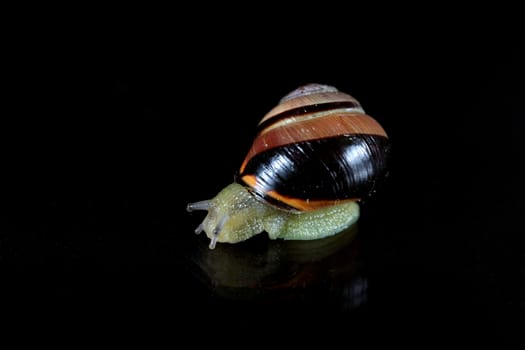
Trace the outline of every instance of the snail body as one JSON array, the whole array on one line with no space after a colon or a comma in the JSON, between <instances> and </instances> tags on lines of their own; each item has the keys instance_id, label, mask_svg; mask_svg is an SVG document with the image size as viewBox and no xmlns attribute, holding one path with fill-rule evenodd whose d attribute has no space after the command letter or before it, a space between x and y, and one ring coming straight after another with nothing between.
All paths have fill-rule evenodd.
<instances>
[{"instance_id":1,"label":"snail body","mask_svg":"<svg viewBox=\"0 0 525 350\"><path fill-rule=\"evenodd\" d=\"M387 134L377 121L365 113L356 99L332 86L319 84L308 84L298 88L282 98L276 106L263 117L258 126L258 133L233 182L222 190L212 199L188 204L187 211L208 210L207 216L197 228L196 233L204 231L211 241L210 248L214 248L217 242L237 243L265 231L271 239L286 239L301 240L318 239L337 234L357 222L360 214L359 201L371 195L380 181L386 176L390 144Z\"/></svg>"}]
</instances>

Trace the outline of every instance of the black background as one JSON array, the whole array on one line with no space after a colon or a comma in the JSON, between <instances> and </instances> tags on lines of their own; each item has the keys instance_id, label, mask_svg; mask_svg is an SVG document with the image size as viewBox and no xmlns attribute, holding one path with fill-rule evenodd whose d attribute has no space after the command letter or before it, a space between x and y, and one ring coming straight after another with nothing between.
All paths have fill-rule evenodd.
<instances>
[{"instance_id":1,"label":"black background","mask_svg":"<svg viewBox=\"0 0 525 350\"><path fill-rule=\"evenodd\" d=\"M229 8L155 10L147 13L127 10L73 11L67 16L42 16L38 9L8 28L5 70L9 78L2 121L2 189L0 221L0 257L2 277L2 307L14 311L3 315L16 330L53 329L45 335L78 334L87 341L101 334L123 338L170 339L173 345L192 330L204 336L217 329L217 340L230 341L244 334L255 339L291 334L330 340L339 337L350 342L361 337L371 343L384 338L404 342L420 338L429 343L440 340L517 340L525 320L525 249L523 245L523 195L524 31L514 13L497 9L391 8L379 12L354 8L315 7L303 13L273 8L242 10L234 16ZM196 277L187 260L193 241L206 239L192 234L202 216L185 212L186 203L211 197L231 181L252 141L258 120L286 93L309 82L328 83L357 97L367 112L381 122L394 143L390 179L364 209L359 233L369 284L367 305L356 311L321 310L315 299L296 304L259 305L220 299Z\"/></svg>"}]
</instances>

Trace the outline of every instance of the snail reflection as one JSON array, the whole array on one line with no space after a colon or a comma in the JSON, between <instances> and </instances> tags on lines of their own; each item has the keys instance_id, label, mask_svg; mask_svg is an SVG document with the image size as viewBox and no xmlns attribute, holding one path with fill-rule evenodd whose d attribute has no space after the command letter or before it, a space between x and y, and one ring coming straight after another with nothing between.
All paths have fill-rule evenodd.
<instances>
[{"instance_id":1,"label":"snail reflection","mask_svg":"<svg viewBox=\"0 0 525 350\"><path fill-rule=\"evenodd\" d=\"M363 272L363 264L359 254L357 234L357 225L353 225L339 234L316 240L270 240L261 235L237 244L223 244L210 251L207 241L203 239L196 239L190 258L194 273L217 297L235 300L246 300L266 303L285 302L297 300L333 304L339 309L352 309L366 302L367 280Z\"/></svg>"},{"instance_id":2,"label":"snail reflection","mask_svg":"<svg viewBox=\"0 0 525 350\"><path fill-rule=\"evenodd\" d=\"M188 204L187 211L202 210L209 212L204 220L196 229L196 234L204 231L210 240L209 248L214 249L217 242L240 243L265 231L271 240L303 241L324 239L341 233L356 223L360 215L359 201L374 193L378 184L386 177L390 143L386 132L376 120L365 113L359 102L353 97L329 85L309 84L300 87L283 97L276 106L263 117L258 126L257 135L240 168L234 182L226 187L214 198Z\"/></svg>"}]
</instances>

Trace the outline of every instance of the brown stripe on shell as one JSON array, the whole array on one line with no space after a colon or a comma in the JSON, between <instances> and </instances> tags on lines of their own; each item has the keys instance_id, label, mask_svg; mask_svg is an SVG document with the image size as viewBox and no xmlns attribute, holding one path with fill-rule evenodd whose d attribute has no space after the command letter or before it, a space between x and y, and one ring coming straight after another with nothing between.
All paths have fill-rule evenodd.
<instances>
[{"instance_id":1,"label":"brown stripe on shell","mask_svg":"<svg viewBox=\"0 0 525 350\"><path fill-rule=\"evenodd\" d=\"M386 132L375 119L365 114L341 111L336 110L332 113L323 112L321 115L308 115L296 118L290 117L286 123L281 124L277 127L273 126L263 132L256 137L240 169L241 174L244 170L246 165L252 157L266 150L277 147L298 142L327 138L340 135L347 135L362 134L375 135L387 137Z\"/></svg>"},{"instance_id":2,"label":"brown stripe on shell","mask_svg":"<svg viewBox=\"0 0 525 350\"><path fill-rule=\"evenodd\" d=\"M259 133L263 133L282 124L287 123L301 117L311 118L321 113L327 113L331 111L333 112L337 110L351 112L349 111L364 113L361 107L356 103L349 101L343 101L341 102L333 102L318 104L304 106L293 109L287 110L268 119L263 122L259 123L258 128Z\"/></svg>"},{"instance_id":3,"label":"brown stripe on shell","mask_svg":"<svg viewBox=\"0 0 525 350\"><path fill-rule=\"evenodd\" d=\"M260 125L270 119L278 116L282 113L292 110L306 107L307 106L323 104L335 102L349 102L357 108L361 108L359 102L351 96L342 92L330 90L326 92L319 92L305 95L301 95L288 99L283 98L280 103L267 113L262 119L259 124Z\"/></svg>"}]
</instances>

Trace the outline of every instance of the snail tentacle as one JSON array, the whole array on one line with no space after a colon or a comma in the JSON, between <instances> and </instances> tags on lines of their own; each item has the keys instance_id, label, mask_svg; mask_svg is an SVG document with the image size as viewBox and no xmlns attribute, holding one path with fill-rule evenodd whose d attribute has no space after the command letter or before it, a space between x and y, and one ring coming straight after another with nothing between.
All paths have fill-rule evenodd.
<instances>
[{"instance_id":1,"label":"snail tentacle","mask_svg":"<svg viewBox=\"0 0 525 350\"><path fill-rule=\"evenodd\" d=\"M197 210L209 210L211 206L212 202L211 200L204 200L196 202L192 203L189 203L186 208L188 212L191 212Z\"/></svg>"}]
</instances>

